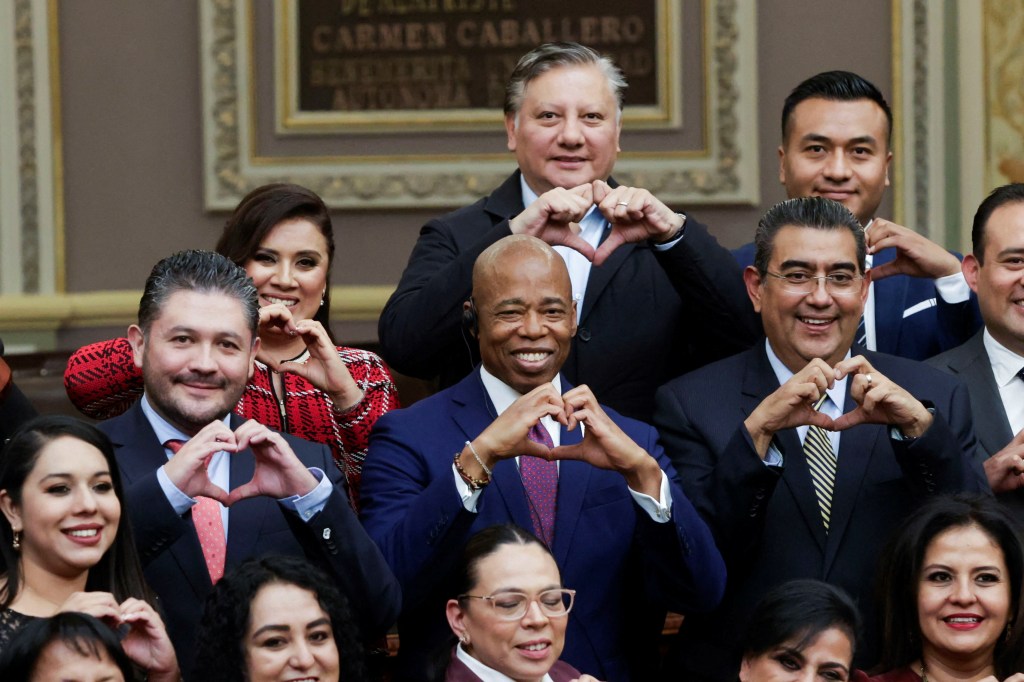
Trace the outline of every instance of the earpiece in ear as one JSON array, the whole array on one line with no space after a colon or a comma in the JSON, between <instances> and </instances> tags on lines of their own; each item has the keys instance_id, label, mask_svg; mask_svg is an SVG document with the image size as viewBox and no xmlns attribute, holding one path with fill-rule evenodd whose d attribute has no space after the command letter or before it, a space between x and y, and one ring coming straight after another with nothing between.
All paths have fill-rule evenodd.
<instances>
[{"instance_id":1,"label":"earpiece in ear","mask_svg":"<svg viewBox=\"0 0 1024 682\"><path fill-rule=\"evenodd\" d=\"M472 296L468 301L469 305L463 309L462 322L463 326L472 336L476 337L478 334L478 316Z\"/></svg>"}]
</instances>

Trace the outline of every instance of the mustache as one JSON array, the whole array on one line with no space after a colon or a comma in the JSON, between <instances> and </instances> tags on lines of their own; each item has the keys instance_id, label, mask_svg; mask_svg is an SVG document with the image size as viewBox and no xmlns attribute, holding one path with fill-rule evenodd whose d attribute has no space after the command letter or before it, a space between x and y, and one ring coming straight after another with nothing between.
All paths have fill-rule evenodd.
<instances>
[{"instance_id":1,"label":"mustache","mask_svg":"<svg viewBox=\"0 0 1024 682\"><path fill-rule=\"evenodd\" d=\"M219 388L224 389L227 385L227 381L222 378L217 378L206 375L189 372L176 375L173 378L174 383L186 383L192 385L204 386L214 388Z\"/></svg>"}]
</instances>

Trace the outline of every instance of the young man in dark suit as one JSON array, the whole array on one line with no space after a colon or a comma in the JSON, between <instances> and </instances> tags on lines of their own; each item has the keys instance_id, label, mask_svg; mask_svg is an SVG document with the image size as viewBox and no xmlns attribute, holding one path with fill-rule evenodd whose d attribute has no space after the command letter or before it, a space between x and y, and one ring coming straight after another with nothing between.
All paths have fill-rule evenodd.
<instances>
[{"instance_id":1,"label":"young man in dark suit","mask_svg":"<svg viewBox=\"0 0 1024 682\"><path fill-rule=\"evenodd\" d=\"M189 673L195 650L194 637L206 596L224 571L250 557L273 553L305 556L328 571L351 604L367 641L383 634L398 616L400 590L382 555L363 530L348 503L343 481L327 447L275 432L254 421L244 421L232 413L251 374L259 340L256 334L259 317L256 289L244 270L216 252L184 251L164 259L153 268L140 303L138 324L128 328L128 337L144 378L145 396L125 413L99 425L113 443L126 490L130 518L147 580L162 601L169 632L183 670Z\"/></svg>"}]
</instances>

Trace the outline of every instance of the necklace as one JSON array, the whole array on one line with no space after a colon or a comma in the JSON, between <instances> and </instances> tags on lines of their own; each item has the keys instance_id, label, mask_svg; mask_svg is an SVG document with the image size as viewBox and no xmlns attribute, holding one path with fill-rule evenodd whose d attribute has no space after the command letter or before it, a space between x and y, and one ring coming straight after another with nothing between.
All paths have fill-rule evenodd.
<instances>
[{"instance_id":1,"label":"necklace","mask_svg":"<svg viewBox=\"0 0 1024 682\"><path fill-rule=\"evenodd\" d=\"M922 682L929 682L929 679L927 675L925 666L922 661L920 669L920 674Z\"/></svg>"}]
</instances>

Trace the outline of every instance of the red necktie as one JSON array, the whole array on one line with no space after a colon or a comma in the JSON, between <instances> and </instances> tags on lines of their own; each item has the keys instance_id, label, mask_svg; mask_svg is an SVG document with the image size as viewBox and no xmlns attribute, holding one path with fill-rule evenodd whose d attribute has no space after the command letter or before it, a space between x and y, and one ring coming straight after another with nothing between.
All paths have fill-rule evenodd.
<instances>
[{"instance_id":1,"label":"red necktie","mask_svg":"<svg viewBox=\"0 0 1024 682\"><path fill-rule=\"evenodd\" d=\"M520 455L519 464L520 472L529 505L534 531L549 548L553 547L558 477L557 463L540 458ZM553 447L553 442L545 427L538 422L529 430L528 437L531 441L543 444L549 449Z\"/></svg>"},{"instance_id":2,"label":"red necktie","mask_svg":"<svg viewBox=\"0 0 1024 682\"><path fill-rule=\"evenodd\" d=\"M220 504L212 498L201 496L196 496L197 501L192 510L192 518L212 582L216 584L223 575L224 571L226 552L226 540L222 521ZM186 442L179 440L168 440L164 445L173 453L177 453Z\"/></svg>"}]
</instances>

